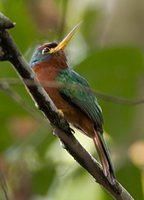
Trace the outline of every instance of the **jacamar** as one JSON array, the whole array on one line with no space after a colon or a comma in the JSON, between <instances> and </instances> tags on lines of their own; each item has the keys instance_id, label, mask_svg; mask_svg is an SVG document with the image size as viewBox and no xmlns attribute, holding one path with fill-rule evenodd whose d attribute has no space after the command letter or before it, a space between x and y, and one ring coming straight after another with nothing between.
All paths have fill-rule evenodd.
<instances>
[{"instance_id":1,"label":"jacamar","mask_svg":"<svg viewBox=\"0 0 144 200\"><path fill-rule=\"evenodd\" d=\"M102 165L105 176L107 176L110 182L113 183L115 179L115 177L111 161L108 150L103 138L103 120L102 111L99 105L96 97L94 93L85 79L68 66L66 56L64 52L64 49L70 40L77 30L78 26L77 24L72 30L60 43L53 42L44 44L38 47L33 54L30 65L40 82L48 81L48 85L52 81L54 81L62 87L54 87L44 86L46 91L58 109L61 110L66 120L89 137L93 139L95 145Z\"/></svg>"}]
</instances>

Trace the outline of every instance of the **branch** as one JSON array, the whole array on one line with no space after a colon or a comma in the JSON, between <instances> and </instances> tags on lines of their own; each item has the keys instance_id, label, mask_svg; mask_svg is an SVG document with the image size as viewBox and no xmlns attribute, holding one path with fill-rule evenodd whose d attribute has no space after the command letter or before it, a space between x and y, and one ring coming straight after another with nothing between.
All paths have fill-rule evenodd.
<instances>
[{"instance_id":1,"label":"branch","mask_svg":"<svg viewBox=\"0 0 144 200\"><path fill-rule=\"evenodd\" d=\"M2 21L2 26L0 25L0 45L1 49L0 54L0 61L8 60L12 63L14 68L17 72L24 83L27 89L32 97L39 108L50 122L54 129L56 135L63 143L65 148L81 166L87 170L92 177L108 191L113 198L117 200L134 200L128 192L121 185L117 180L113 186L105 176L100 166L96 160L88 153L74 137L68 123L58 112L56 107L51 100L43 88L40 84L35 75L30 68L22 55L16 46L12 38L6 30L6 29L11 27L6 25L9 22L9 24L14 24L10 21L7 21L8 19L0 15L0 21ZM34 84L30 85L26 85L24 81L28 79Z\"/></svg>"},{"instance_id":2,"label":"branch","mask_svg":"<svg viewBox=\"0 0 144 200\"><path fill-rule=\"evenodd\" d=\"M3 192L3 194L5 198L5 200L10 200L8 193L8 190L6 182L5 177L2 171L0 169L0 185L1 189Z\"/></svg>"},{"instance_id":3,"label":"branch","mask_svg":"<svg viewBox=\"0 0 144 200\"><path fill-rule=\"evenodd\" d=\"M137 98L129 99L124 97L116 96L109 94L108 94L93 90L89 90L91 89L87 87L85 87L86 90L91 91L100 99L104 101L116 104L124 105L129 106L135 106L139 105L144 104L144 98L141 97ZM0 78L0 89L7 90L7 87L9 87L13 85L17 85L24 84L17 78ZM39 82L41 83L43 87L58 88L63 87L63 84L59 84L55 81L43 81ZM72 88L76 90L80 89L81 88L77 85L67 84L68 85L64 85L67 89ZM32 85L30 86L34 85L34 83L28 79L25 79L25 83L27 86ZM23 105L23 102L22 103Z\"/></svg>"},{"instance_id":4,"label":"branch","mask_svg":"<svg viewBox=\"0 0 144 200\"><path fill-rule=\"evenodd\" d=\"M12 99L18 104L28 113L29 113L29 116L30 114L33 118L34 119L39 122L44 122L44 121L43 117L39 116L37 112L28 104L25 101L11 86L10 88L10 84L8 82L4 81L3 83L0 83L0 90L4 92L7 96L11 97L11 99Z\"/></svg>"},{"instance_id":5,"label":"branch","mask_svg":"<svg viewBox=\"0 0 144 200\"><path fill-rule=\"evenodd\" d=\"M58 28L58 39L61 40L65 29L66 19L67 12L68 6L68 2L69 4L68 0L62 0L61 2L62 6L61 4L62 8L62 12L61 10L62 15L60 19L60 23L58 24L60 24Z\"/></svg>"}]
</instances>

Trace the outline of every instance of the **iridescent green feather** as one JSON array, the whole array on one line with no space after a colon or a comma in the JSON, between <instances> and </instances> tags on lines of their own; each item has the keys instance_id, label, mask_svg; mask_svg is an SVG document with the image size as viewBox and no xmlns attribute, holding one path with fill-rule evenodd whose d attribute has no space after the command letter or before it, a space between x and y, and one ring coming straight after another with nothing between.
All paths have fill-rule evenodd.
<instances>
[{"instance_id":1,"label":"iridescent green feather","mask_svg":"<svg viewBox=\"0 0 144 200\"><path fill-rule=\"evenodd\" d=\"M61 84L62 84L62 87L60 89L60 93L62 94L63 98L64 96L74 104L77 106L88 115L90 119L92 119L98 131L103 132L102 127L103 121L101 108L100 107L95 96L95 95L90 88L90 87L87 81L82 77L70 68L63 70L57 75L56 80L57 81Z\"/></svg>"}]
</instances>

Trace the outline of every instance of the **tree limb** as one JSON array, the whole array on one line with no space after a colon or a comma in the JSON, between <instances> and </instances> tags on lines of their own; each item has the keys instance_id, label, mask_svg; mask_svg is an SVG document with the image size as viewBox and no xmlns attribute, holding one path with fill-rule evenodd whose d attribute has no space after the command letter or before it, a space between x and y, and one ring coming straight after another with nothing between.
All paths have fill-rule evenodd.
<instances>
[{"instance_id":1,"label":"tree limb","mask_svg":"<svg viewBox=\"0 0 144 200\"><path fill-rule=\"evenodd\" d=\"M97 96L97 98L101 99L102 100L110 103L123 105L128 106L136 106L144 104L144 99L143 97L135 98L131 99L119 96L116 96L109 94L97 91L93 89L91 89L87 87L85 87L86 90L91 91ZM0 89L6 90L6 89L10 87L10 86L24 84L17 78L0 78ZM41 81L42 86L44 87L59 88L64 86L62 85L64 84L60 84L55 81ZM69 89L70 88L76 89L76 90L80 88L79 86L70 84L64 85L66 87ZM30 85L34 85L34 83L28 79L25 79L25 83L27 86Z\"/></svg>"},{"instance_id":2,"label":"tree limb","mask_svg":"<svg viewBox=\"0 0 144 200\"><path fill-rule=\"evenodd\" d=\"M53 127L55 131L56 136L61 140L64 145L65 149L69 152L78 163L89 172L89 174L93 176L96 182L103 186L110 194L114 199L119 200L135 200L131 196L121 184L117 181L112 185L105 176L99 164L81 145L76 139L73 135L68 123L58 112L56 107L43 88L40 84L35 75L32 71L14 42L12 38L6 29L14 27L14 24L8 18L1 14L0 15L0 61L8 60L12 63L14 68L24 83L30 94L39 108L50 122ZM34 83L31 85L26 85L25 80L28 79Z\"/></svg>"}]
</instances>

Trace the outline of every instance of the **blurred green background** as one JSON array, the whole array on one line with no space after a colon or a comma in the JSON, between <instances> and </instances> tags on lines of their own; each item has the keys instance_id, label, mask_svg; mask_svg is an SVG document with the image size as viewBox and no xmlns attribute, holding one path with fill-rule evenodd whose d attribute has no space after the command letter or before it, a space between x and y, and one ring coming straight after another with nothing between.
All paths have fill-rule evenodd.
<instances>
[{"instance_id":1,"label":"blurred green background","mask_svg":"<svg viewBox=\"0 0 144 200\"><path fill-rule=\"evenodd\" d=\"M94 90L114 96L126 98L130 100L144 97L144 54L143 50L144 44L144 0L119 0L115 1L111 0L20 0L0 0L0 10L12 20L16 23L16 27L10 31L15 41L27 60L28 62L35 47L39 44L49 41L59 41L78 23L82 20L83 22L79 31L72 40L66 50L69 65L74 67L77 72L86 77ZM22 84L17 84L0 90L0 171L5 177L7 184L7 190L10 197L15 200L81 200L79 199L88 200L111 200L112 198L94 181L92 177L73 160L66 151L62 149L58 140L52 135L52 131L42 115L35 107L33 102ZM137 200L143 200L144 194L144 105L130 106L132 105L119 104L114 101L105 101L98 96L99 102L103 110L105 132L105 138L110 148L117 178L120 182L131 194ZM17 74L8 62L0 62L0 79L18 78ZM82 134L76 133L76 136L80 141L95 157L97 156L92 141ZM3 189L0 189L0 199L4 199Z\"/></svg>"}]
</instances>

